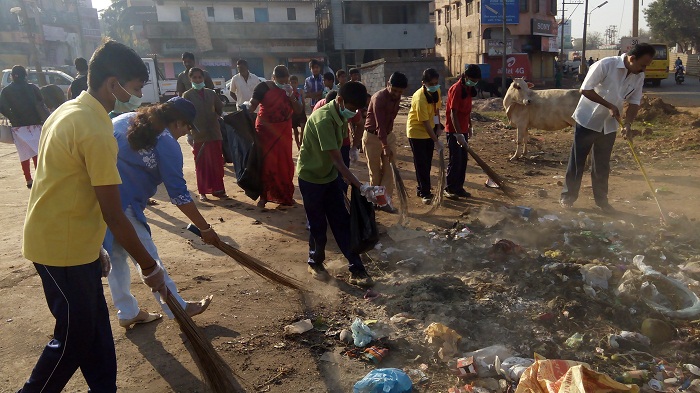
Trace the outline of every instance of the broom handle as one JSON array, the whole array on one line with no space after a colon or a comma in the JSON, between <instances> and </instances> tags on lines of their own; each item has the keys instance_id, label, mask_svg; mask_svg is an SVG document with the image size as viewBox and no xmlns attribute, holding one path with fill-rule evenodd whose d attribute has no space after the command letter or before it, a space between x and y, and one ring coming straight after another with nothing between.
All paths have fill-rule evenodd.
<instances>
[{"instance_id":1,"label":"broom handle","mask_svg":"<svg viewBox=\"0 0 700 393\"><path fill-rule=\"evenodd\" d=\"M493 180L497 183L499 187L509 198L513 199L513 196L507 188L505 184L502 180L492 168L482 159L468 146L464 146L464 148L468 154L472 156L477 163L486 173Z\"/></svg>"},{"instance_id":2,"label":"broom handle","mask_svg":"<svg viewBox=\"0 0 700 393\"><path fill-rule=\"evenodd\" d=\"M191 223L187 225L186 229L201 238L202 237L201 230L193 224ZM219 242L216 243L211 245L215 246L218 249L225 252L225 251L222 247Z\"/></svg>"}]
</instances>

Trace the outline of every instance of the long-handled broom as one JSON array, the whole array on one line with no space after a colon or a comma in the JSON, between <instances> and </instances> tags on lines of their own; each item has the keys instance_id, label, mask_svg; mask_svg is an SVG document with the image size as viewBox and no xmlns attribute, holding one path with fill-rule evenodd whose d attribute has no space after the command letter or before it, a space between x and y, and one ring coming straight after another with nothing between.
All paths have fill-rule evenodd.
<instances>
[{"instance_id":1,"label":"long-handled broom","mask_svg":"<svg viewBox=\"0 0 700 393\"><path fill-rule=\"evenodd\" d=\"M468 146L464 146L465 150L472 156L477 163L482 169L499 187L509 198L514 199L514 196L506 184L498 174L482 159Z\"/></svg>"},{"instance_id":2,"label":"long-handled broom","mask_svg":"<svg viewBox=\"0 0 700 393\"><path fill-rule=\"evenodd\" d=\"M192 345L193 351L193 358L204 379L207 386L215 393L244 392L233 380L232 372L226 363L217 353L210 342L178 302L169 290L164 300L172 312L181 330Z\"/></svg>"},{"instance_id":3,"label":"long-handled broom","mask_svg":"<svg viewBox=\"0 0 700 393\"><path fill-rule=\"evenodd\" d=\"M446 167L444 155L444 151L438 151L438 175L437 192L433 199L431 209L425 214L431 214L435 212L441 205L443 201L444 197L444 192L446 180Z\"/></svg>"},{"instance_id":4,"label":"long-handled broom","mask_svg":"<svg viewBox=\"0 0 700 393\"><path fill-rule=\"evenodd\" d=\"M408 224L408 195L406 187L402 179L399 171L394 162L392 161L390 164L393 173L394 181L396 189L398 195L399 205L399 225L404 226Z\"/></svg>"},{"instance_id":5,"label":"long-handled broom","mask_svg":"<svg viewBox=\"0 0 700 393\"><path fill-rule=\"evenodd\" d=\"M270 268L255 258L245 253L222 241L218 241L214 246L232 258L237 262L260 276L273 282L287 287L292 289L305 291L306 289L301 282L287 275L275 271ZM187 230L201 237L201 231L194 224L188 224Z\"/></svg>"}]
</instances>

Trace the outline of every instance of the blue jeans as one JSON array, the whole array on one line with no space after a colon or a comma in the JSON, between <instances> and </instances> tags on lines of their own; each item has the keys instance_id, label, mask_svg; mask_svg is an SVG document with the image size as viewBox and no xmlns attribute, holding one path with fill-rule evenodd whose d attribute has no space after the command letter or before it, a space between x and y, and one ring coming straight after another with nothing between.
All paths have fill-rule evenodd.
<instances>
[{"instance_id":1,"label":"blue jeans","mask_svg":"<svg viewBox=\"0 0 700 393\"><path fill-rule=\"evenodd\" d=\"M309 239L309 254L308 263L311 265L324 263L325 257L325 249L327 242L327 226L329 225L340 250L349 262L349 271L354 272L364 271L364 267L360 258L359 254L352 252L350 248L350 215L345 205L345 197L336 180L325 184L317 184L298 179L300 190L308 222L310 234Z\"/></svg>"},{"instance_id":2,"label":"blue jeans","mask_svg":"<svg viewBox=\"0 0 700 393\"><path fill-rule=\"evenodd\" d=\"M19 392L26 393L40 392L45 393L60 393L79 367L91 392L117 392L116 380L117 368L115 349L108 310L103 291L101 276L101 264L99 260L88 264L66 267L56 267L34 263L35 267L42 281L45 296L50 310L56 320L53 337L44 349L28 380Z\"/></svg>"},{"instance_id":3,"label":"blue jeans","mask_svg":"<svg viewBox=\"0 0 700 393\"><path fill-rule=\"evenodd\" d=\"M466 174L468 155L467 150L458 144L455 133L447 133L447 141L449 153L449 161L447 167L446 186L446 190L454 193L464 190L464 185Z\"/></svg>"},{"instance_id":4,"label":"blue jeans","mask_svg":"<svg viewBox=\"0 0 700 393\"><path fill-rule=\"evenodd\" d=\"M608 201L608 183L610 171L610 159L616 137L616 132L605 134L601 132L588 129L576 123L574 139L568 164L564 187L561 194L561 199L572 204L578 197L586 160L589 153L593 151L591 172L592 188L595 201L597 205L606 205Z\"/></svg>"}]
</instances>

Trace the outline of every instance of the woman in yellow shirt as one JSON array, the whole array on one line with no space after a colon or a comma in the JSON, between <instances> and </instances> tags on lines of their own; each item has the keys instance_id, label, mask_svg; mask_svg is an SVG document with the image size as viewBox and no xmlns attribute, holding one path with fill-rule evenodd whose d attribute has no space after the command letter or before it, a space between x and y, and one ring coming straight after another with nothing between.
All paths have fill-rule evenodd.
<instances>
[{"instance_id":1,"label":"woman in yellow shirt","mask_svg":"<svg viewBox=\"0 0 700 393\"><path fill-rule=\"evenodd\" d=\"M442 104L439 82L440 75L434 68L428 68L423 72L422 81L422 87L413 94L407 121L407 134L414 158L414 164L418 186L416 195L421 198L424 204L430 204L433 198L430 182L430 172L432 163L433 151L437 150L440 155L444 148L443 143L439 141L438 136L442 128L439 116L439 110Z\"/></svg>"}]
</instances>

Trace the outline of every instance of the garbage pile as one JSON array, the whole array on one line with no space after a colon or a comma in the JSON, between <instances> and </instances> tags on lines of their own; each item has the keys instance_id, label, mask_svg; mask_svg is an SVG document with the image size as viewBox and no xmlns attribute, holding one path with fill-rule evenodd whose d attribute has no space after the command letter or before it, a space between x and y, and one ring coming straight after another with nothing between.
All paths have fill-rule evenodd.
<instances>
[{"instance_id":1,"label":"garbage pile","mask_svg":"<svg viewBox=\"0 0 700 393\"><path fill-rule=\"evenodd\" d=\"M647 391L700 393L700 317L700 241L695 223L687 219L681 226L666 230L653 218L631 221L603 219L582 213L566 218L521 206L498 206L469 211L449 228L414 229L391 227L376 249L368 253L376 270L382 272L376 287L362 298L348 296L345 314L334 315L326 334L334 337L344 356L372 367L391 368L392 383L405 389L403 374L411 380L413 391L499 393L596 391L630 392ZM401 392L405 390L373 390L375 385L360 384L356 392Z\"/></svg>"}]
</instances>

